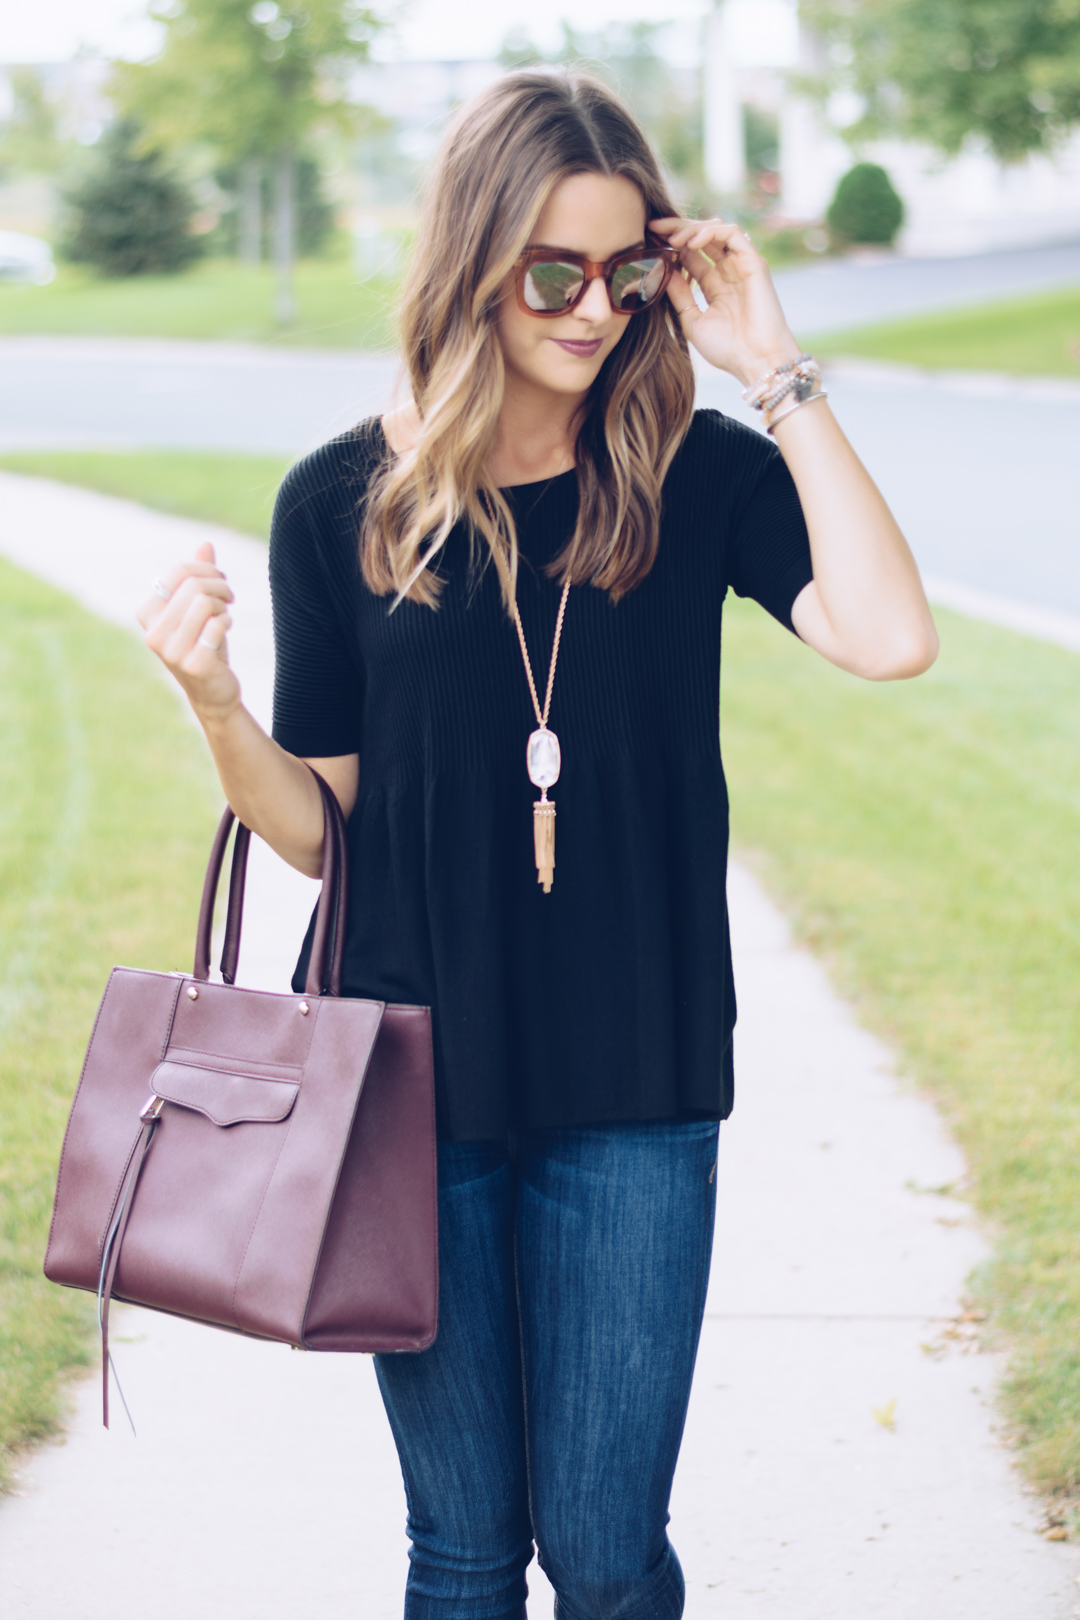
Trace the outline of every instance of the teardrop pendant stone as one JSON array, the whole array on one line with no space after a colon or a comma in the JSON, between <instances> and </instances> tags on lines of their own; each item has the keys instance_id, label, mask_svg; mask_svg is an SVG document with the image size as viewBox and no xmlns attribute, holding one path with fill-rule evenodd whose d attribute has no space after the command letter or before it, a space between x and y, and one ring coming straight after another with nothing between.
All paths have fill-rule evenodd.
<instances>
[{"instance_id":1,"label":"teardrop pendant stone","mask_svg":"<svg viewBox=\"0 0 1080 1620\"><path fill-rule=\"evenodd\" d=\"M561 768L561 748L556 734L544 726L530 734L527 746L527 770L530 781L540 789L548 789L558 781Z\"/></svg>"}]
</instances>

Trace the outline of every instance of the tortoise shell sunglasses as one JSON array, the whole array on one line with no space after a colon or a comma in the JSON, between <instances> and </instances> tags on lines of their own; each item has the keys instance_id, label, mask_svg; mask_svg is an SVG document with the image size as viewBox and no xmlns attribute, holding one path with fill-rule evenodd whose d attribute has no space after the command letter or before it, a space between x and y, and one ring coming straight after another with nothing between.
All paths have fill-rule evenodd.
<instances>
[{"instance_id":1,"label":"tortoise shell sunglasses","mask_svg":"<svg viewBox=\"0 0 1080 1620\"><path fill-rule=\"evenodd\" d=\"M581 302L592 279L604 279L613 313L624 315L636 314L657 304L680 260L675 249L651 244L626 250L605 261L593 261L579 253L552 247L527 248L515 265L515 284L519 307L526 313L543 318L555 318L569 313Z\"/></svg>"}]
</instances>

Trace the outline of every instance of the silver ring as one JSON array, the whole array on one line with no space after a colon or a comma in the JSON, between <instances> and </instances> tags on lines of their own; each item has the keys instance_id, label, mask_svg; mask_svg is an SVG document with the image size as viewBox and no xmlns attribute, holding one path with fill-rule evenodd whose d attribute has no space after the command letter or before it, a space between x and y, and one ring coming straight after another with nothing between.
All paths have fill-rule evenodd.
<instances>
[{"instance_id":1,"label":"silver ring","mask_svg":"<svg viewBox=\"0 0 1080 1620\"><path fill-rule=\"evenodd\" d=\"M151 587L154 594L166 601L170 599L173 593L160 577L155 579Z\"/></svg>"},{"instance_id":2,"label":"silver ring","mask_svg":"<svg viewBox=\"0 0 1080 1620\"><path fill-rule=\"evenodd\" d=\"M198 639L199 644L214 652L220 652L220 643L215 644L208 640L205 635L201 635Z\"/></svg>"}]
</instances>

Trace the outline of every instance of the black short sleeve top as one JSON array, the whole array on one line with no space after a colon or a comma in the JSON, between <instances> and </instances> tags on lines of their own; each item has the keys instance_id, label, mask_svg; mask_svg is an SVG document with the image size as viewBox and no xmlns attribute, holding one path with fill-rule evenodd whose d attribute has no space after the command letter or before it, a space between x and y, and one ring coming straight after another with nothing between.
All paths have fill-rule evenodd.
<instances>
[{"instance_id":1,"label":"black short sleeve top","mask_svg":"<svg viewBox=\"0 0 1080 1620\"><path fill-rule=\"evenodd\" d=\"M618 603L588 584L570 590L549 724L561 741L554 886L547 896L537 884L525 747L535 721L515 629L504 608L495 570L471 568L467 536L456 529L439 564L446 585L438 609L376 596L362 583L357 538L366 487L387 448L377 419L321 447L289 471L275 504L270 555L276 649L274 736L289 752L308 757L359 754L359 796L349 824L351 870L344 987L348 993L433 1008L440 1127L457 1139L499 1139L513 1123L540 1126L728 1115L733 1089L731 1042L735 1012L725 894L728 817L718 724L722 605L728 588L754 598L789 629L791 606L813 575L807 533L794 483L773 443L714 411L698 411L665 481L659 554L646 580ZM511 490L521 549L518 601L538 688L545 680L561 587L542 571L566 543L577 519L577 479L573 473Z\"/></svg>"}]
</instances>

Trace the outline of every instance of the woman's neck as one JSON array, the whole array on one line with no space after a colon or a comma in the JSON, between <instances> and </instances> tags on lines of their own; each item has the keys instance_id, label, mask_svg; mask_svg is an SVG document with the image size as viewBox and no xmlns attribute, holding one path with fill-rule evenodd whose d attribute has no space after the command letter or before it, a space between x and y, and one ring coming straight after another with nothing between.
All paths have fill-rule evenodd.
<instances>
[{"instance_id":1,"label":"woman's neck","mask_svg":"<svg viewBox=\"0 0 1080 1620\"><path fill-rule=\"evenodd\" d=\"M508 370L505 379L504 395L493 448L487 459L487 473L497 487L529 483L556 476L574 466L577 419L585 398L538 388Z\"/></svg>"},{"instance_id":2,"label":"woman's neck","mask_svg":"<svg viewBox=\"0 0 1080 1620\"><path fill-rule=\"evenodd\" d=\"M487 473L497 488L540 481L570 470L575 464L576 420L585 398L539 389L508 373L494 444L487 462ZM420 421L412 401L382 416L383 430L392 452L400 455L413 447L419 435Z\"/></svg>"}]
</instances>

